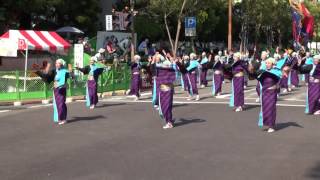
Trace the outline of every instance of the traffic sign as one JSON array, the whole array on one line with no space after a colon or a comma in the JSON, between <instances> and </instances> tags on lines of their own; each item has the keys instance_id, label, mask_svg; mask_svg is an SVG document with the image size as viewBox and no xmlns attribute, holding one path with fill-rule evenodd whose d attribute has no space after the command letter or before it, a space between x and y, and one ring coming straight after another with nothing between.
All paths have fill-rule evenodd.
<instances>
[{"instance_id":1,"label":"traffic sign","mask_svg":"<svg viewBox=\"0 0 320 180\"><path fill-rule=\"evenodd\" d=\"M186 17L185 20L185 36L196 36L196 17Z\"/></svg>"},{"instance_id":2,"label":"traffic sign","mask_svg":"<svg viewBox=\"0 0 320 180\"><path fill-rule=\"evenodd\" d=\"M196 28L196 17L186 17L185 20L185 28Z\"/></svg>"}]
</instances>

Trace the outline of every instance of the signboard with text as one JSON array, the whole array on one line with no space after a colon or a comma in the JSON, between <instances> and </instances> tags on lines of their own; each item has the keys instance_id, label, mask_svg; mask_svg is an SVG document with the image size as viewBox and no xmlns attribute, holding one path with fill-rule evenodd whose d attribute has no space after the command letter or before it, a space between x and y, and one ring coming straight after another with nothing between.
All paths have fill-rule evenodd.
<instances>
[{"instance_id":1,"label":"signboard with text","mask_svg":"<svg viewBox=\"0 0 320 180\"><path fill-rule=\"evenodd\" d=\"M74 63L75 67L77 65L82 68L83 68L83 60L84 48L83 44L75 44L74 47Z\"/></svg>"},{"instance_id":2,"label":"signboard with text","mask_svg":"<svg viewBox=\"0 0 320 180\"><path fill-rule=\"evenodd\" d=\"M9 57L17 57L18 44L17 42L10 39L4 38L0 38L0 56Z\"/></svg>"},{"instance_id":3,"label":"signboard with text","mask_svg":"<svg viewBox=\"0 0 320 180\"><path fill-rule=\"evenodd\" d=\"M112 31L113 29L112 15L106 15L106 31Z\"/></svg>"}]
</instances>

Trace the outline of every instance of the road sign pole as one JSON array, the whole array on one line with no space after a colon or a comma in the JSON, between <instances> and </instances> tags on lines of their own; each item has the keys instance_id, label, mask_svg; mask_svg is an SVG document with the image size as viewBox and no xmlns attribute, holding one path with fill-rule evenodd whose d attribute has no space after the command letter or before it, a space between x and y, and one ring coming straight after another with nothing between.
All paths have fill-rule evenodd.
<instances>
[{"instance_id":1,"label":"road sign pole","mask_svg":"<svg viewBox=\"0 0 320 180\"><path fill-rule=\"evenodd\" d=\"M232 0L229 0L228 11L228 50L231 50L232 48Z\"/></svg>"},{"instance_id":2,"label":"road sign pole","mask_svg":"<svg viewBox=\"0 0 320 180\"><path fill-rule=\"evenodd\" d=\"M28 42L29 41L25 40L26 47L25 51L26 49L25 61L25 65L24 80L24 92L26 92L26 82L27 72L28 58Z\"/></svg>"},{"instance_id":3,"label":"road sign pole","mask_svg":"<svg viewBox=\"0 0 320 180\"><path fill-rule=\"evenodd\" d=\"M135 39L134 24L134 0L130 0L131 12L131 19L132 17L131 24L131 61L133 61L135 53Z\"/></svg>"}]
</instances>

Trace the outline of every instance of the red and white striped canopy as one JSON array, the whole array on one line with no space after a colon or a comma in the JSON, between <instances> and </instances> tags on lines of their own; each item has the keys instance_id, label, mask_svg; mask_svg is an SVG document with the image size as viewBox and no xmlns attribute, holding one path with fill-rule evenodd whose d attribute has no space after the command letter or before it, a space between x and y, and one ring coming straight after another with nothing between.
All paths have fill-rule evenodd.
<instances>
[{"instance_id":1,"label":"red and white striped canopy","mask_svg":"<svg viewBox=\"0 0 320 180\"><path fill-rule=\"evenodd\" d=\"M31 50L37 50L55 52L63 52L67 50L71 47L71 45L55 32L49 31L43 31L23 30L9 30L9 31L2 35L1 38L9 38L16 42L20 39L24 39L28 45L28 49Z\"/></svg>"}]
</instances>

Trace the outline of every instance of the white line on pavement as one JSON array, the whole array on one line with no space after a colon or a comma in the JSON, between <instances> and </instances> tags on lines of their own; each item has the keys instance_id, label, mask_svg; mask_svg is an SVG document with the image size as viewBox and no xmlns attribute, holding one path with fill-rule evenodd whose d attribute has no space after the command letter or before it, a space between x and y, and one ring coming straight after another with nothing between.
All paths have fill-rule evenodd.
<instances>
[{"instance_id":1,"label":"white line on pavement","mask_svg":"<svg viewBox=\"0 0 320 180\"><path fill-rule=\"evenodd\" d=\"M34 105L27 108L32 108L30 109L34 108L45 107L52 106L52 104L46 104L42 105Z\"/></svg>"},{"instance_id":2,"label":"white line on pavement","mask_svg":"<svg viewBox=\"0 0 320 180\"><path fill-rule=\"evenodd\" d=\"M12 110L0 110L0 113L3 113L11 111Z\"/></svg>"},{"instance_id":3,"label":"white line on pavement","mask_svg":"<svg viewBox=\"0 0 320 180\"><path fill-rule=\"evenodd\" d=\"M145 93L141 93L141 96L145 96L152 95L152 93L151 92L147 92Z\"/></svg>"},{"instance_id":4,"label":"white line on pavement","mask_svg":"<svg viewBox=\"0 0 320 180\"><path fill-rule=\"evenodd\" d=\"M85 102L87 100L76 100L76 102Z\"/></svg>"},{"instance_id":5,"label":"white line on pavement","mask_svg":"<svg viewBox=\"0 0 320 180\"><path fill-rule=\"evenodd\" d=\"M230 94L223 94L225 95L220 95L219 98L224 98L229 97L232 95ZM244 93L251 92L251 91L255 91L255 89L248 89L250 90L245 90Z\"/></svg>"},{"instance_id":6,"label":"white line on pavement","mask_svg":"<svg viewBox=\"0 0 320 180\"><path fill-rule=\"evenodd\" d=\"M294 101L301 102L305 102L305 100L298 99L294 98L281 98L281 97L277 100L282 101ZM258 98L255 98L245 97L245 100L255 100Z\"/></svg>"},{"instance_id":7,"label":"white line on pavement","mask_svg":"<svg viewBox=\"0 0 320 180\"><path fill-rule=\"evenodd\" d=\"M247 97L251 97L256 96L257 98L257 93L255 92L253 93L251 93L247 95Z\"/></svg>"},{"instance_id":8,"label":"white line on pavement","mask_svg":"<svg viewBox=\"0 0 320 180\"><path fill-rule=\"evenodd\" d=\"M175 101L172 103L177 104L229 104L229 101L222 101L210 102L192 101ZM149 103L152 101L143 100L135 101L131 101L125 100L117 101L109 99L107 100L101 100L104 102L117 102L134 103ZM284 107L305 107L305 105L298 105L281 103L277 103L277 106ZM245 103L245 105L260 105L260 103Z\"/></svg>"}]
</instances>

